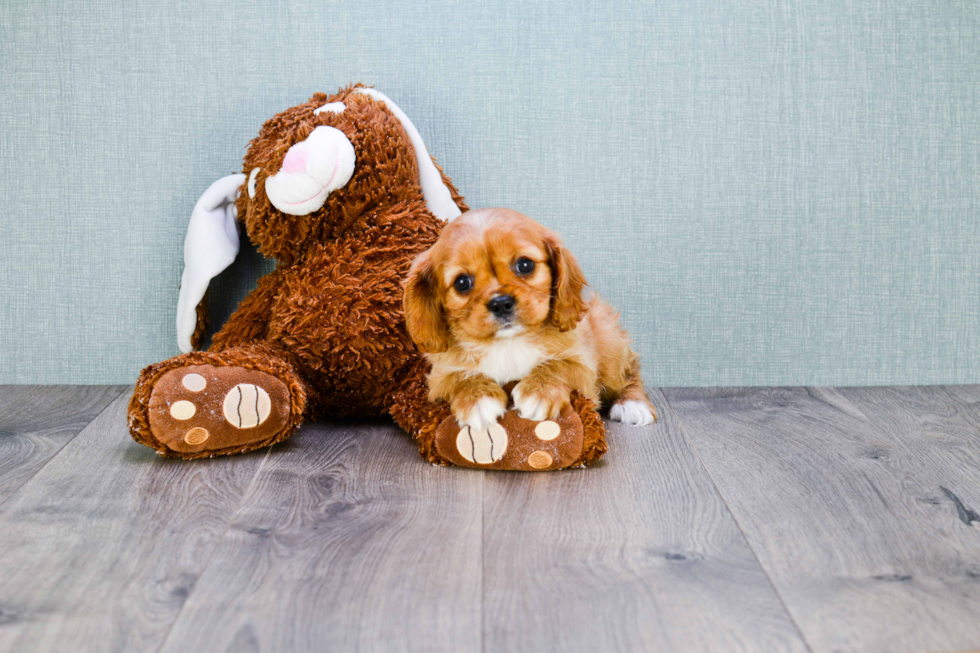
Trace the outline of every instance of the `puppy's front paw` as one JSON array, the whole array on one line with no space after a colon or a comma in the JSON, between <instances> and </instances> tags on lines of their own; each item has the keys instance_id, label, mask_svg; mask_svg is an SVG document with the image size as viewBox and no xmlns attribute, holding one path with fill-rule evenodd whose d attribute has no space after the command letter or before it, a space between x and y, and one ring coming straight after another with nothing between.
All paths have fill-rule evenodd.
<instances>
[{"instance_id":1,"label":"puppy's front paw","mask_svg":"<svg viewBox=\"0 0 980 653\"><path fill-rule=\"evenodd\" d=\"M646 403L630 400L619 403L616 403L611 406L609 413L610 419L634 426L648 425L653 423L656 419L656 414Z\"/></svg>"},{"instance_id":2,"label":"puppy's front paw","mask_svg":"<svg viewBox=\"0 0 980 653\"><path fill-rule=\"evenodd\" d=\"M566 388L555 385L549 385L527 378L516 385L511 393L514 400L514 405L522 418L533 421L551 420L556 419L561 411L569 402L570 391Z\"/></svg>"},{"instance_id":3,"label":"puppy's front paw","mask_svg":"<svg viewBox=\"0 0 980 653\"><path fill-rule=\"evenodd\" d=\"M461 427L467 426L475 430L484 430L492 424L496 423L499 417L506 413L506 403L497 397L486 395L469 399L462 399L452 402L453 413Z\"/></svg>"}]
</instances>

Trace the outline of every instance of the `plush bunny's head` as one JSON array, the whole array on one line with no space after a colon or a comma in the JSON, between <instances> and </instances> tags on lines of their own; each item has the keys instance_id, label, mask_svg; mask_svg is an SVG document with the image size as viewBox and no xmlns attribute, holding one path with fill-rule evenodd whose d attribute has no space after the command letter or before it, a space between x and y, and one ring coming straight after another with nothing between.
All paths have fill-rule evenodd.
<instances>
[{"instance_id":1,"label":"plush bunny's head","mask_svg":"<svg viewBox=\"0 0 980 653\"><path fill-rule=\"evenodd\" d=\"M284 111L266 122L250 146L244 160L245 188L237 202L239 219L245 222L249 236L262 253L285 263L293 262L310 242L333 237L356 226L357 219L370 209L406 199L424 197L433 214L448 221L460 213L413 124L395 104L376 90L354 85L330 97L317 93L308 102Z\"/></svg>"},{"instance_id":2,"label":"plush bunny's head","mask_svg":"<svg viewBox=\"0 0 980 653\"><path fill-rule=\"evenodd\" d=\"M188 352L197 323L196 309L212 278L233 262L239 247L236 220L244 223L249 237L263 254L288 265L296 262L311 245L363 227L367 215L404 200L423 200L434 217L448 221L461 214L446 181L431 158L417 129L401 109L383 94L360 84L345 88L331 96L318 92L307 102L283 111L266 122L248 147L242 173L216 181L196 204L185 240L185 265L177 314L178 341L182 350Z\"/></svg>"}]
</instances>

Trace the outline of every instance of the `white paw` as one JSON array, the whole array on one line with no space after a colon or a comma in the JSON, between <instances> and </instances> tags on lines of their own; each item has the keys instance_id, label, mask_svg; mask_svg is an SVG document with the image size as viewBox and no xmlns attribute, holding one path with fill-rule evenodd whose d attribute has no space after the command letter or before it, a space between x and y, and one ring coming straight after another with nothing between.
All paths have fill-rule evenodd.
<instances>
[{"instance_id":1,"label":"white paw","mask_svg":"<svg viewBox=\"0 0 980 653\"><path fill-rule=\"evenodd\" d=\"M493 397L486 396L479 399L473 408L466 414L461 416L457 414L457 421L461 427L468 426L472 429L477 430L486 430L491 424L495 424L500 416L506 412L506 407L504 403Z\"/></svg>"},{"instance_id":2,"label":"white paw","mask_svg":"<svg viewBox=\"0 0 980 653\"><path fill-rule=\"evenodd\" d=\"M655 421L654 415L648 406L641 402L635 401L625 401L625 402L613 404L610 409L609 415L610 419L634 426L649 425Z\"/></svg>"},{"instance_id":3,"label":"white paw","mask_svg":"<svg viewBox=\"0 0 980 653\"><path fill-rule=\"evenodd\" d=\"M533 394L525 395L521 391L520 384L512 390L512 396L514 400L514 406L517 410L521 418L533 421L540 421L545 420L551 417L548 413L548 407L545 401L538 396Z\"/></svg>"}]
</instances>

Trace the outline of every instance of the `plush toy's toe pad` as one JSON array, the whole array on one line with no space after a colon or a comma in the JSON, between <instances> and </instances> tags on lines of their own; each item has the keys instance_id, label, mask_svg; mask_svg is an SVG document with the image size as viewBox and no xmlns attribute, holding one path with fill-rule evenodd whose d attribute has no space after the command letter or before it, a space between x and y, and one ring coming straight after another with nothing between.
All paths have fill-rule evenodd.
<instances>
[{"instance_id":1,"label":"plush toy's toe pad","mask_svg":"<svg viewBox=\"0 0 980 653\"><path fill-rule=\"evenodd\" d=\"M289 419L290 398L287 386L277 378L264 372L234 366L191 365L171 370L159 378L153 388L149 404L149 422L153 435L170 449L183 453L224 450L233 447L249 448L274 438L286 425Z\"/></svg>"},{"instance_id":2,"label":"plush toy's toe pad","mask_svg":"<svg viewBox=\"0 0 980 653\"><path fill-rule=\"evenodd\" d=\"M476 431L468 427L460 427L454 417L448 417L439 426L436 433L436 451L440 456L458 466L499 470L539 471L559 469L569 466L581 456L583 449L583 426L579 416L572 407L567 406L557 419L537 422L521 418L516 410L510 410L488 429Z\"/></svg>"},{"instance_id":3,"label":"plush toy's toe pad","mask_svg":"<svg viewBox=\"0 0 980 653\"><path fill-rule=\"evenodd\" d=\"M467 426L462 427L456 438L456 451L469 462L484 465L491 464L502 459L507 450L508 438L506 430L497 422L484 429L477 429Z\"/></svg>"}]
</instances>

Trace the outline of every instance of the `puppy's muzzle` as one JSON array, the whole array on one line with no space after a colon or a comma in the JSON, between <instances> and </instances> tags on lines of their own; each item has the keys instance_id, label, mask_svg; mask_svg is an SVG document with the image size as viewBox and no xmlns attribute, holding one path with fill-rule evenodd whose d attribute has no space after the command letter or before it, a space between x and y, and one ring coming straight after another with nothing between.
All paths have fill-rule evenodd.
<instances>
[{"instance_id":1,"label":"puppy's muzzle","mask_svg":"<svg viewBox=\"0 0 980 653\"><path fill-rule=\"evenodd\" d=\"M491 299L487 303L487 308L497 319L508 319L513 316L516 305L516 299L510 295L501 295Z\"/></svg>"}]
</instances>

